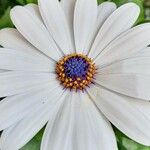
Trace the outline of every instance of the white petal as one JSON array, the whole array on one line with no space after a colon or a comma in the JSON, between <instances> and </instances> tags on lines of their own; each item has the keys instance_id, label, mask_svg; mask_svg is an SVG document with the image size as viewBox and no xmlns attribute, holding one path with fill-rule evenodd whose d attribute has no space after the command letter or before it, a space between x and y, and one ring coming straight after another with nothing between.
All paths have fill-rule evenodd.
<instances>
[{"instance_id":1,"label":"white petal","mask_svg":"<svg viewBox=\"0 0 150 150\"><path fill-rule=\"evenodd\" d=\"M137 99L127 99L127 101L129 101L132 105L132 106L136 108L144 115L146 116L144 117L148 117L146 118L150 120L150 102L149 101L145 101Z\"/></svg>"},{"instance_id":2,"label":"white petal","mask_svg":"<svg viewBox=\"0 0 150 150\"><path fill-rule=\"evenodd\" d=\"M13 128L13 126L14 128L16 124L14 124L14 125L8 128L7 129L7 133L5 132L6 130L5 131L1 133L0 140L0 149L2 150L2 138L3 136L3 140L7 135L7 134L11 132Z\"/></svg>"},{"instance_id":3,"label":"white petal","mask_svg":"<svg viewBox=\"0 0 150 150\"><path fill-rule=\"evenodd\" d=\"M46 25L48 29L55 41L65 54L69 54L73 52L74 51L71 39L71 36L68 23L64 12L61 6L59 1L57 0L39 0L39 6L41 14Z\"/></svg>"},{"instance_id":4,"label":"white petal","mask_svg":"<svg viewBox=\"0 0 150 150\"><path fill-rule=\"evenodd\" d=\"M5 28L0 30L0 45L6 48L10 49L14 49L22 52L22 51L31 55L35 57L40 57L44 59L48 59L47 56L46 56L37 49L26 40L16 29L12 28Z\"/></svg>"},{"instance_id":5,"label":"white petal","mask_svg":"<svg viewBox=\"0 0 150 150\"><path fill-rule=\"evenodd\" d=\"M48 150L46 149L57 150L59 149L64 150L97 150L101 149L106 150L117 150L115 135L114 134L110 124L98 111L92 102L89 98L88 95L84 94L78 95L77 93L73 93L71 96L66 99L63 105L53 120L49 122L45 131L44 136L42 141L41 150Z\"/></svg>"},{"instance_id":6,"label":"white petal","mask_svg":"<svg viewBox=\"0 0 150 150\"><path fill-rule=\"evenodd\" d=\"M43 23L33 14L27 9L21 6L15 6L11 11L11 18L13 22L21 34L31 43L42 52L48 56L53 59L58 60L62 55L58 48L51 37Z\"/></svg>"},{"instance_id":7,"label":"white petal","mask_svg":"<svg viewBox=\"0 0 150 150\"><path fill-rule=\"evenodd\" d=\"M79 53L83 53L87 54L92 43L93 37L93 36L95 29L97 21L97 1L95 0L77 0L75 8L74 21L74 32L75 38L76 52Z\"/></svg>"},{"instance_id":8,"label":"white petal","mask_svg":"<svg viewBox=\"0 0 150 150\"><path fill-rule=\"evenodd\" d=\"M133 26L138 17L140 12L140 8L134 3L128 3L120 7L111 15L110 16L105 22L99 31L99 32L92 47L90 52L89 57L94 58L100 53L101 53L106 46L119 35Z\"/></svg>"},{"instance_id":9,"label":"white petal","mask_svg":"<svg viewBox=\"0 0 150 150\"><path fill-rule=\"evenodd\" d=\"M114 63L111 65L99 69L99 74L125 74L129 73L138 74L149 74L150 76L150 57L141 57L143 56L135 57L137 56L133 57L132 55L132 57L118 62Z\"/></svg>"},{"instance_id":10,"label":"white petal","mask_svg":"<svg viewBox=\"0 0 150 150\"><path fill-rule=\"evenodd\" d=\"M69 25L72 33L73 35L73 25L74 11L76 0L61 0L60 3L64 11Z\"/></svg>"},{"instance_id":11,"label":"white petal","mask_svg":"<svg viewBox=\"0 0 150 150\"><path fill-rule=\"evenodd\" d=\"M16 29L12 28L6 28L1 30L0 31L0 45L6 48L10 49L14 49L16 50L25 52L30 54L34 56L39 55L39 54L42 55L44 54L40 53L38 53L40 52L27 41L24 38Z\"/></svg>"},{"instance_id":12,"label":"white petal","mask_svg":"<svg viewBox=\"0 0 150 150\"><path fill-rule=\"evenodd\" d=\"M59 104L58 103L59 107L57 107L53 113L53 115L51 116L47 126L44 133L41 145L41 150L45 149L46 148L46 149L52 147L52 145L49 147L46 146L50 145L47 143L49 140L49 136L51 135L48 134L50 129L54 124L53 124L57 116L59 111L62 109L63 105L68 98L70 93L69 91L65 91L65 94L63 96L61 101L63 102ZM53 142L58 142L56 141L60 139L55 139L57 140ZM61 113L60 116L61 118ZM61 128L63 128L62 126ZM53 136L55 136L54 134Z\"/></svg>"},{"instance_id":13,"label":"white petal","mask_svg":"<svg viewBox=\"0 0 150 150\"><path fill-rule=\"evenodd\" d=\"M29 92L18 95L8 97L0 101L0 113L1 111L0 118L0 131L7 128L15 123L19 121L23 118L28 115L36 109L41 107L44 103L47 103L50 99L55 99L55 97L58 97L63 91L61 87L55 81L51 81L49 84L45 84L40 86L38 89L29 91Z\"/></svg>"},{"instance_id":14,"label":"white petal","mask_svg":"<svg viewBox=\"0 0 150 150\"><path fill-rule=\"evenodd\" d=\"M145 145L150 146L150 120L145 117L146 116L142 113L128 101L128 97L122 96L123 95L118 95L115 93L114 93L102 88L94 88L92 92L92 90L89 90L90 95L92 96L94 101L99 108L109 120L110 121L120 130L125 134L135 141Z\"/></svg>"},{"instance_id":15,"label":"white petal","mask_svg":"<svg viewBox=\"0 0 150 150\"><path fill-rule=\"evenodd\" d=\"M136 98L138 98L149 101L150 99L150 75L145 74L110 74L106 75L97 75L96 80L97 83L113 91L129 96Z\"/></svg>"},{"instance_id":16,"label":"white petal","mask_svg":"<svg viewBox=\"0 0 150 150\"><path fill-rule=\"evenodd\" d=\"M0 86L1 84L0 93L0 97L11 96L11 95L20 94L31 90L35 88L35 89L39 87L44 84L51 82L52 80L56 80L55 77L56 79L55 75L54 75L50 73L44 73L24 72L8 71L10 72L5 72L0 74Z\"/></svg>"},{"instance_id":17,"label":"white petal","mask_svg":"<svg viewBox=\"0 0 150 150\"><path fill-rule=\"evenodd\" d=\"M144 23L146 24L139 25L129 30L121 35L108 45L97 58L95 61L98 65L102 66L106 66L107 65L125 58L128 58L129 56L134 54L148 46L150 43L150 23Z\"/></svg>"},{"instance_id":18,"label":"white petal","mask_svg":"<svg viewBox=\"0 0 150 150\"><path fill-rule=\"evenodd\" d=\"M37 132L41 130L47 122L48 120L48 111L46 112L45 108L43 108L32 115L28 116L19 123L18 123L14 126L4 130L2 133L1 138L1 149L4 150L19 150L21 148L35 136Z\"/></svg>"},{"instance_id":19,"label":"white petal","mask_svg":"<svg viewBox=\"0 0 150 150\"><path fill-rule=\"evenodd\" d=\"M61 0L60 3L61 6L65 14L66 20L67 18L67 23L68 23L71 36L71 38L73 46L73 52L75 52L75 47L74 34L73 27L74 13L75 6L76 0Z\"/></svg>"},{"instance_id":20,"label":"white petal","mask_svg":"<svg viewBox=\"0 0 150 150\"><path fill-rule=\"evenodd\" d=\"M104 2L98 6L98 13L97 24L97 28L96 32L97 34L99 30L102 26L108 17L115 11L117 7L115 3L111 2Z\"/></svg>"},{"instance_id":21,"label":"white petal","mask_svg":"<svg viewBox=\"0 0 150 150\"><path fill-rule=\"evenodd\" d=\"M72 22L73 24L74 11L76 0L61 0L60 3L64 11L69 23L73 25Z\"/></svg>"},{"instance_id":22,"label":"white petal","mask_svg":"<svg viewBox=\"0 0 150 150\"><path fill-rule=\"evenodd\" d=\"M68 112L71 108L69 103L63 102L63 103L60 108L60 109L55 112L55 113L50 119L46 129L45 130L44 135L42 140L41 149L41 150L46 149L46 150L49 149L54 149L52 148L53 146L57 149L58 149L60 140L62 139L59 138L61 138L59 135L56 140L55 136L56 138L57 134L60 134L62 130L59 129L68 129L69 125L69 119L72 119L70 118L67 119L66 117L69 117L69 114L71 114L71 112ZM67 97L65 97L64 101L69 101L70 95L67 95ZM65 112L62 112L63 107L66 108ZM65 139L64 136L62 140L66 140ZM59 119L61 119L60 123L59 121L58 123ZM60 126L62 128L60 128L56 126ZM53 128L53 131L51 131L51 128ZM55 142L59 143L55 145ZM57 132L55 133L53 135L53 132ZM65 132L64 135L66 134ZM64 122L64 126L63 124ZM66 124L66 128L65 126ZM49 140L50 139L52 140ZM62 147L61 148L62 150Z\"/></svg>"},{"instance_id":23,"label":"white petal","mask_svg":"<svg viewBox=\"0 0 150 150\"><path fill-rule=\"evenodd\" d=\"M2 48L0 48L0 68L3 69L8 70L27 71L47 72L53 72L55 69L55 65L53 61L49 59L45 58L45 60L43 57L33 56L27 53L21 51L8 49Z\"/></svg>"},{"instance_id":24,"label":"white petal","mask_svg":"<svg viewBox=\"0 0 150 150\"><path fill-rule=\"evenodd\" d=\"M33 15L34 13L34 17L35 16L40 20L42 21L42 17L41 17L38 5L34 4L28 4L24 6L25 8L29 10Z\"/></svg>"},{"instance_id":25,"label":"white petal","mask_svg":"<svg viewBox=\"0 0 150 150\"><path fill-rule=\"evenodd\" d=\"M98 33L98 32L108 17L115 11L116 7L117 7L115 3L111 2L104 2L98 6L98 11L97 22L94 30L95 30L93 35L93 39L92 41L93 43L95 39ZM89 50L87 53L88 53L91 51Z\"/></svg>"},{"instance_id":26,"label":"white petal","mask_svg":"<svg viewBox=\"0 0 150 150\"><path fill-rule=\"evenodd\" d=\"M5 70L0 69L0 73L5 72Z\"/></svg>"},{"instance_id":27,"label":"white petal","mask_svg":"<svg viewBox=\"0 0 150 150\"><path fill-rule=\"evenodd\" d=\"M150 47L147 47L137 53L135 56L135 54L132 56L130 56L134 58L135 57L150 57Z\"/></svg>"},{"instance_id":28,"label":"white petal","mask_svg":"<svg viewBox=\"0 0 150 150\"><path fill-rule=\"evenodd\" d=\"M59 103L62 103L59 98L60 98L60 94L59 97L52 97L53 98L52 100L50 95L49 94L49 98L53 101L52 102L43 104L43 107L41 104L41 108L36 110L31 114L27 116L13 127L10 132L9 129L9 128L5 130L4 131L2 135L1 144L2 149L5 150L17 150L21 148L35 136L43 127L48 121L49 119L53 114L59 107ZM62 93L61 94L62 96Z\"/></svg>"}]
</instances>

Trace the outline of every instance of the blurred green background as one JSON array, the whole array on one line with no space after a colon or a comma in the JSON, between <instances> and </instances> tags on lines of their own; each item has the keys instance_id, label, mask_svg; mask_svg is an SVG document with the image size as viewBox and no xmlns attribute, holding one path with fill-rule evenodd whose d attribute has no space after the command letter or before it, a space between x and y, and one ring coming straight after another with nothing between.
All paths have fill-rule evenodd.
<instances>
[{"instance_id":1,"label":"blurred green background","mask_svg":"<svg viewBox=\"0 0 150 150\"><path fill-rule=\"evenodd\" d=\"M30 3L37 3L37 0L0 0L0 29L7 27L13 27L13 25L10 19L9 15L10 9L16 5L24 5ZM129 2L133 2L139 5L141 9L141 13L136 23L136 24L140 24L146 22L150 22L150 0L109 0L114 2L119 6L125 3ZM150 147L146 147L135 142L127 137L119 131L114 127L114 130L115 132L119 150L150 150ZM40 148L40 144L44 129L42 129L28 144L21 149L22 150L39 150ZM99 4L107 0L98 0L98 2Z\"/></svg>"}]
</instances>

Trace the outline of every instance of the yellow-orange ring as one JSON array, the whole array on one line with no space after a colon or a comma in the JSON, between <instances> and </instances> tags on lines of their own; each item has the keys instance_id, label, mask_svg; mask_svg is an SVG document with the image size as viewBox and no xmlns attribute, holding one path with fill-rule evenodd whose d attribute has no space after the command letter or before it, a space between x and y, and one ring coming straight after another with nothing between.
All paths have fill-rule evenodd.
<instances>
[{"instance_id":1,"label":"yellow-orange ring","mask_svg":"<svg viewBox=\"0 0 150 150\"><path fill-rule=\"evenodd\" d=\"M88 88L90 84L93 84L93 80L96 72L96 67L94 63L93 64L92 59L88 58L86 55L80 54L71 54L66 56L65 56L57 62L56 66L56 70L57 78L60 82L61 85L65 88L69 88L71 90L84 90L87 86ZM86 77L85 79L82 79L78 77L75 79L70 78L66 76L64 67L65 62L71 58L73 57L79 57L85 59L86 62L89 66Z\"/></svg>"}]
</instances>

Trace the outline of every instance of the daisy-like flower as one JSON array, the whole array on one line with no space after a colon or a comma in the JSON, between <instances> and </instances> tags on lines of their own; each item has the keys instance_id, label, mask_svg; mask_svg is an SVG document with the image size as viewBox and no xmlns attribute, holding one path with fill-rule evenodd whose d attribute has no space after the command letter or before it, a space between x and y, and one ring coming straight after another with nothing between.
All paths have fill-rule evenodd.
<instances>
[{"instance_id":1,"label":"daisy-like flower","mask_svg":"<svg viewBox=\"0 0 150 150\"><path fill-rule=\"evenodd\" d=\"M140 11L139 7L133 3L128 3L122 6L117 9L115 4L110 2L105 2L98 6L96 0L63 0L60 2L56 0L39 0L38 6L33 4L23 6L17 6L11 10L11 18L17 30L8 28L0 31L0 44L5 48L0 48L0 96L5 98L0 103L0 130L3 131L1 137L0 143L1 150L18 150L22 147L36 135L39 130L46 126L41 145L41 150L117 150L117 146L115 136L110 122L125 134L134 140L145 145L150 145L150 48L146 47L150 44L150 23L140 25L133 27L139 15Z\"/></svg>"}]
</instances>

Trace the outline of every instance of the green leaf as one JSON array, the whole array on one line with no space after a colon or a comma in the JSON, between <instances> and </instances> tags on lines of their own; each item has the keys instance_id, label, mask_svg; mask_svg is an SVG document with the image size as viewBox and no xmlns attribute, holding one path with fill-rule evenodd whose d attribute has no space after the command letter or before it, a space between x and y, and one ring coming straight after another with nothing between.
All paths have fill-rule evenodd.
<instances>
[{"instance_id":1,"label":"green leaf","mask_svg":"<svg viewBox=\"0 0 150 150\"><path fill-rule=\"evenodd\" d=\"M29 3L33 3L37 4L37 0L15 0L22 5L28 4Z\"/></svg>"},{"instance_id":2,"label":"green leaf","mask_svg":"<svg viewBox=\"0 0 150 150\"><path fill-rule=\"evenodd\" d=\"M114 127L114 129L116 136L118 145L118 149L121 150L150 150L150 147L144 146L132 140L122 133L117 129Z\"/></svg>"},{"instance_id":3,"label":"green leaf","mask_svg":"<svg viewBox=\"0 0 150 150\"><path fill-rule=\"evenodd\" d=\"M34 138L21 149L19 150L40 150L40 146L42 137L43 136L44 128L34 137Z\"/></svg>"},{"instance_id":4,"label":"green leaf","mask_svg":"<svg viewBox=\"0 0 150 150\"><path fill-rule=\"evenodd\" d=\"M38 0L26 0L27 3L35 3L36 5L37 1Z\"/></svg>"},{"instance_id":5,"label":"green leaf","mask_svg":"<svg viewBox=\"0 0 150 150\"><path fill-rule=\"evenodd\" d=\"M8 5L8 1L6 0L0 0L0 18L2 16L4 12Z\"/></svg>"},{"instance_id":6,"label":"green leaf","mask_svg":"<svg viewBox=\"0 0 150 150\"><path fill-rule=\"evenodd\" d=\"M17 0L15 1L22 5L25 5L26 3L26 1L24 0Z\"/></svg>"},{"instance_id":7,"label":"green leaf","mask_svg":"<svg viewBox=\"0 0 150 150\"><path fill-rule=\"evenodd\" d=\"M106 1L107 0L97 0L98 4L99 4Z\"/></svg>"},{"instance_id":8,"label":"green leaf","mask_svg":"<svg viewBox=\"0 0 150 150\"><path fill-rule=\"evenodd\" d=\"M5 12L4 14L0 19L0 29L6 27L13 27L13 25L10 18L10 13L11 7L8 7Z\"/></svg>"}]
</instances>

